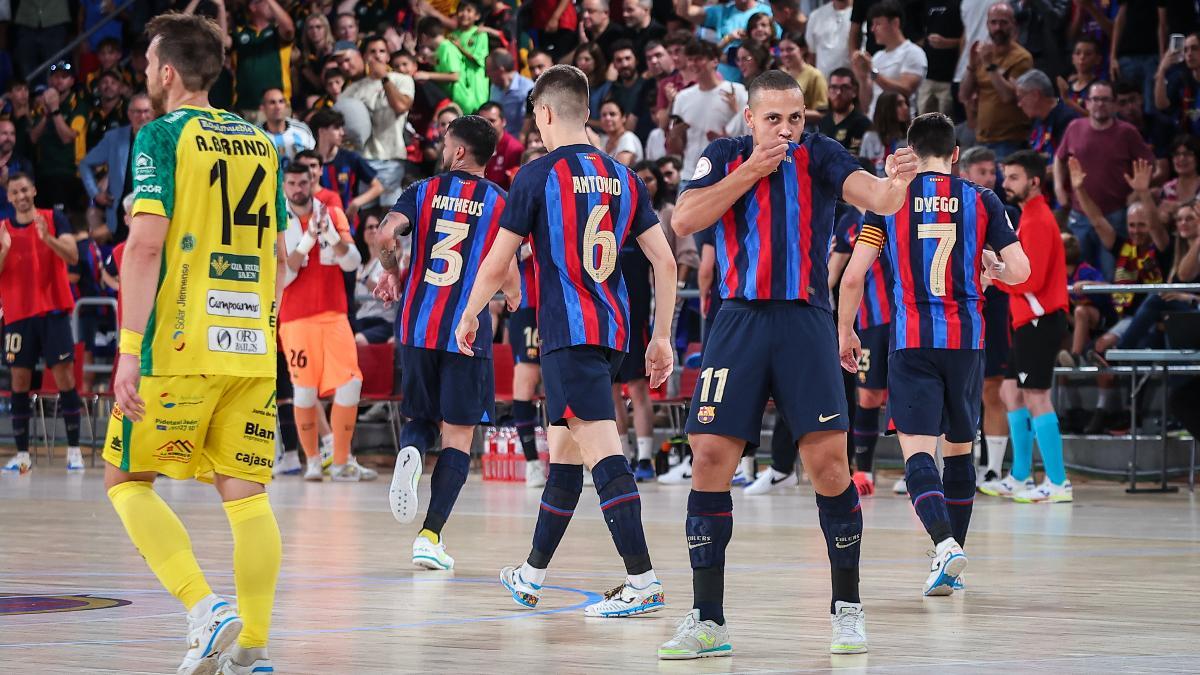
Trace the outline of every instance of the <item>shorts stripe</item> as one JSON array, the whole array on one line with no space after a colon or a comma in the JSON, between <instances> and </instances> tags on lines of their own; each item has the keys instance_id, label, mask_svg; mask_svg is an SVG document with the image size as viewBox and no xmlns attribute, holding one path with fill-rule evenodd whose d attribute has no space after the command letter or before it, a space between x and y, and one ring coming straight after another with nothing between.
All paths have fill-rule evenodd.
<instances>
[{"instance_id":1,"label":"shorts stripe","mask_svg":"<svg viewBox=\"0 0 1200 675\"><path fill-rule=\"evenodd\" d=\"M641 498L638 492L633 492L618 496L600 504L600 509L605 510L623 503L639 499Z\"/></svg>"},{"instance_id":2,"label":"shorts stripe","mask_svg":"<svg viewBox=\"0 0 1200 675\"><path fill-rule=\"evenodd\" d=\"M121 470L127 472L130 470L131 451L132 423L127 416L122 415L122 445Z\"/></svg>"}]
</instances>

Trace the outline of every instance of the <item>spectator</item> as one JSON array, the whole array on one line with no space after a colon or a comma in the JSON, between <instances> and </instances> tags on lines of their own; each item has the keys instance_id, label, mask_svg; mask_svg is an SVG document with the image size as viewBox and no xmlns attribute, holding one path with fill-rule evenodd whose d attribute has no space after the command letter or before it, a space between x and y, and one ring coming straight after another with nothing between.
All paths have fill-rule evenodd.
<instances>
[{"instance_id":1,"label":"spectator","mask_svg":"<svg viewBox=\"0 0 1200 675\"><path fill-rule=\"evenodd\" d=\"M8 202L7 191L7 185L9 176L17 174L32 175L33 166L29 159L20 155L15 151L16 139L16 129L12 120L5 118L0 118L0 219L11 218L14 214L12 205Z\"/></svg>"},{"instance_id":2,"label":"spectator","mask_svg":"<svg viewBox=\"0 0 1200 675\"><path fill-rule=\"evenodd\" d=\"M553 60L562 59L578 44L577 26L578 20L574 2L570 0L532 0L531 4L529 32L537 49L546 54Z\"/></svg>"},{"instance_id":3,"label":"spectator","mask_svg":"<svg viewBox=\"0 0 1200 675\"><path fill-rule=\"evenodd\" d=\"M1073 0L1039 0L1035 2L1022 2L1012 4L1016 12L1014 17L1017 28L1017 40L1032 54L1033 66L1045 72L1058 75L1064 72L1066 67L1063 51L1065 29L1067 25L1067 17L1072 11Z\"/></svg>"},{"instance_id":4,"label":"spectator","mask_svg":"<svg viewBox=\"0 0 1200 675\"><path fill-rule=\"evenodd\" d=\"M494 153L485 166L484 177L506 190L509 188L512 173L521 165L521 157L526 147L509 131L505 111L499 103L493 101L484 104L477 114L487 120L497 132L498 138Z\"/></svg>"},{"instance_id":5,"label":"spectator","mask_svg":"<svg viewBox=\"0 0 1200 675\"><path fill-rule=\"evenodd\" d=\"M555 65L553 57L547 52L535 50L528 55L527 62L532 81L536 81L545 70Z\"/></svg>"},{"instance_id":6,"label":"spectator","mask_svg":"<svg viewBox=\"0 0 1200 675\"><path fill-rule=\"evenodd\" d=\"M256 112L255 103L260 103L264 92L273 87L282 89L286 98L291 98L291 84L285 68L289 61L295 29L292 19L276 0L249 0L246 11L246 22L235 27L232 33L232 47L236 62L235 81L235 103L244 118L253 121Z\"/></svg>"},{"instance_id":7,"label":"spectator","mask_svg":"<svg viewBox=\"0 0 1200 675\"><path fill-rule=\"evenodd\" d=\"M1162 184L1170 170L1169 163L1169 145L1175 133L1175 125L1161 113L1156 110L1145 112L1141 84L1123 81L1115 83L1117 117L1136 127L1145 143L1150 146L1155 157L1154 184Z\"/></svg>"},{"instance_id":8,"label":"spectator","mask_svg":"<svg viewBox=\"0 0 1200 675\"><path fill-rule=\"evenodd\" d=\"M1153 99L1158 110L1169 115L1175 120L1181 133L1200 134L1200 98L1197 94L1200 90L1200 33L1194 33L1186 36L1182 55L1175 53L1168 53L1161 61L1154 75Z\"/></svg>"},{"instance_id":9,"label":"spectator","mask_svg":"<svg viewBox=\"0 0 1200 675\"><path fill-rule=\"evenodd\" d=\"M124 222L123 198L133 192L133 175L131 164L133 143L139 130L155 117L148 94L140 93L130 99L127 112L129 124L109 131L95 147L89 151L79 166L80 178L88 196L96 206L105 209L105 220L114 242L119 243L125 240L128 232ZM98 180L95 172L101 166L105 167L107 177L102 185Z\"/></svg>"},{"instance_id":10,"label":"spectator","mask_svg":"<svg viewBox=\"0 0 1200 675\"><path fill-rule=\"evenodd\" d=\"M580 41L586 43L596 43L603 52L607 62L611 62L613 54L613 46L618 41L631 39L632 33L623 25L611 21L609 0L583 0L581 4L581 26ZM636 0L626 0L632 3Z\"/></svg>"},{"instance_id":11,"label":"spectator","mask_svg":"<svg viewBox=\"0 0 1200 675\"><path fill-rule=\"evenodd\" d=\"M401 53L398 57L394 57L394 61L398 64L397 73L414 78L414 90L413 103L408 115L408 124L418 138L424 138L433 122L435 112L445 103L449 102L443 90L432 82L416 80L419 70L417 58L409 53Z\"/></svg>"},{"instance_id":12,"label":"spectator","mask_svg":"<svg viewBox=\"0 0 1200 675\"><path fill-rule=\"evenodd\" d=\"M489 43L486 34L482 33L477 25L482 15L477 0L460 0L455 16L457 28L448 35L448 40L463 56L459 87L462 91L462 99L459 103L465 113L471 113L488 100L489 83L485 70L485 65L489 50Z\"/></svg>"},{"instance_id":13,"label":"spectator","mask_svg":"<svg viewBox=\"0 0 1200 675\"><path fill-rule=\"evenodd\" d=\"M1084 185L1092 203L1098 208L1118 234L1125 235L1125 203L1132 189L1126 177L1130 174L1136 160L1152 161L1154 157L1135 128L1113 116L1113 86L1107 82L1096 82L1092 86L1088 102L1089 116L1070 123L1055 156L1055 190L1060 204L1072 204L1067 227L1079 238L1084 260L1101 269L1110 279L1114 268L1114 260L1107 245L1102 246L1094 226L1083 212L1068 175L1067 158L1074 156L1088 169Z\"/></svg>"},{"instance_id":14,"label":"spectator","mask_svg":"<svg viewBox=\"0 0 1200 675\"><path fill-rule=\"evenodd\" d=\"M1111 298L1104 294L1087 294L1082 290L1090 285L1107 283L1102 272L1083 260L1078 238L1069 233L1062 233L1068 285L1071 308L1069 316L1072 335L1070 348L1059 352L1058 363L1064 367L1077 367L1083 364L1083 357L1095 331L1113 322Z\"/></svg>"},{"instance_id":15,"label":"spectator","mask_svg":"<svg viewBox=\"0 0 1200 675\"><path fill-rule=\"evenodd\" d=\"M303 96L315 94L319 95L324 92L323 65L332 57L335 40L328 18L320 12L316 12L305 19L300 47L300 58L298 68L300 76L300 90Z\"/></svg>"},{"instance_id":16,"label":"spectator","mask_svg":"<svg viewBox=\"0 0 1200 675\"><path fill-rule=\"evenodd\" d=\"M363 238L368 250L368 257L359 268L356 277L355 295L359 300L353 323L355 342L361 345L390 343L394 341L394 325L398 307L397 303L385 303L374 298L373 294L376 286L384 273L379 257L381 246L379 231L381 219L378 210L372 210L365 213L363 220Z\"/></svg>"},{"instance_id":17,"label":"spectator","mask_svg":"<svg viewBox=\"0 0 1200 675\"><path fill-rule=\"evenodd\" d=\"M353 13L347 12L342 12L335 17L334 32L335 41L340 42L349 42L358 48L360 39L359 23L357 18Z\"/></svg>"},{"instance_id":18,"label":"spectator","mask_svg":"<svg viewBox=\"0 0 1200 675\"><path fill-rule=\"evenodd\" d=\"M84 131L86 124L87 105L82 94L75 86L74 72L69 62L60 61L50 67L49 85L41 95L39 109L30 131L30 138L38 148L38 202L42 208L58 208L71 212L81 211L83 207L81 198L84 194L76 169L86 152Z\"/></svg>"},{"instance_id":19,"label":"spectator","mask_svg":"<svg viewBox=\"0 0 1200 675\"><path fill-rule=\"evenodd\" d=\"M880 177L886 177L885 167L886 159L898 149L907 146L907 130L912 118L907 97L893 91L888 91L881 95L877 102L872 129L864 135L858 156Z\"/></svg>"},{"instance_id":20,"label":"spectator","mask_svg":"<svg viewBox=\"0 0 1200 675\"><path fill-rule=\"evenodd\" d=\"M297 152L315 147L315 140L310 129L302 122L291 117L290 107L281 89L271 87L264 92L260 108L261 126L272 139L284 168L294 158Z\"/></svg>"},{"instance_id":21,"label":"spectator","mask_svg":"<svg viewBox=\"0 0 1200 675\"><path fill-rule=\"evenodd\" d=\"M445 28L435 17L424 17L418 25L418 30L423 47L433 50L435 60L433 72L419 70L415 77L416 81L430 81L440 83L450 99L463 110L475 111L487 98L487 84L485 75L482 89L478 89L475 82L468 79L465 74L467 60L464 52L446 37ZM476 36L478 40L486 46L486 41Z\"/></svg>"},{"instance_id":22,"label":"spectator","mask_svg":"<svg viewBox=\"0 0 1200 675\"><path fill-rule=\"evenodd\" d=\"M802 33L789 33L782 38L779 45L780 69L792 76L799 83L805 99L805 115L807 123L815 123L820 120L822 113L828 106L828 92L825 80L821 72L807 62L807 46Z\"/></svg>"},{"instance_id":23,"label":"spectator","mask_svg":"<svg viewBox=\"0 0 1200 675\"><path fill-rule=\"evenodd\" d=\"M815 58L815 65L827 79L835 69L849 67L850 61L847 39L852 11L851 0L834 0L817 8L809 15L806 28L806 40L813 51Z\"/></svg>"},{"instance_id":24,"label":"spectator","mask_svg":"<svg viewBox=\"0 0 1200 675\"><path fill-rule=\"evenodd\" d=\"M35 152L35 148L29 133L33 123L33 107L30 102L30 88L24 80L15 80L11 84L7 93L3 98L3 107L0 116L12 121L15 128L15 152L19 155L32 159Z\"/></svg>"},{"instance_id":25,"label":"spectator","mask_svg":"<svg viewBox=\"0 0 1200 675\"><path fill-rule=\"evenodd\" d=\"M618 76L609 89L608 98L617 101L622 109L628 113L624 122L625 128L634 132L639 140L639 145L643 143L655 126L655 121L652 115L646 112L652 109L655 102L656 88L653 81L644 79L639 75L638 66L633 44L628 41L620 41L614 46L613 65Z\"/></svg>"},{"instance_id":26,"label":"spectator","mask_svg":"<svg viewBox=\"0 0 1200 675\"><path fill-rule=\"evenodd\" d=\"M872 33L882 48L871 56L864 52L855 52L851 59L854 72L860 83L859 101L864 105L867 115L873 115L875 100L885 91L895 91L909 98L909 108L914 106L915 94L926 74L928 66L924 51L906 38L901 28L903 13L896 0L886 0L872 7L868 16Z\"/></svg>"},{"instance_id":27,"label":"spectator","mask_svg":"<svg viewBox=\"0 0 1200 675\"><path fill-rule=\"evenodd\" d=\"M850 54L861 51L870 55L878 51L883 47L878 42L870 28L871 21L868 16L869 11L882 0L860 0L852 3L849 33L847 43Z\"/></svg>"},{"instance_id":28,"label":"spectator","mask_svg":"<svg viewBox=\"0 0 1200 675\"><path fill-rule=\"evenodd\" d=\"M748 83L760 74L772 68L773 58L768 47L761 43L751 40L746 40L737 49L737 64L742 76L742 82Z\"/></svg>"},{"instance_id":29,"label":"spectator","mask_svg":"<svg viewBox=\"0 0 1200 675\"><path fill-rule=\"evenodd\" d=\"M959 85L964 79L969 64L970 46L976 42L981 42L989 36L988 21L988 10L992 5L1005 0L960 0L960 16L964 27L963 42L964 48L960 52L955 73L954 82Z\"/></svg>"},{"instance_id":30,"label":"spectator","mask_svg":"<svg viewBox=\"0 0 1200 675\"><path fill-rule=\"evenodd\" d=\"M348 86L341 97L362 101L371 118L371 134L363 146L363 156L374 170L383 187L381 198L386 205L392 205L402 192L407 150L404 135L408 112L412 105L415 91L413 79L407 75L390 71L388 49L385 41L378 36L366 39L366 76ZM356 209L351 202L346 211L348 218L354 223ZM470 7L476 11L469 2L460 5L459 17ZM472 38L481 43L487 42L477 34Z\"/></svg>"},{"instance_id":31,"label":"spectator","mask_svg":"<svg viewBox=\"0 0 1200 675\"><path fill-rule=\"evenodd\" d=\"M96 90L98 95L86 115L85 145L87 150L94 148L108 131L121 125L125 120L125 106L123 101L122 82L119 74L115 71L104 71L96 78Z\"/></svg>"},{"instance_id":32,"label":"spectator","mask_svg":"<svg viewBox=\"0 0 1200 675\"><path fill-rule=\"evenodd\" d=\"M1003 3L996 3L990 7L987 14L989 42L976 41L970 45L969 65L961 85L960 99L964 105L970 105L972 96L977 95L977 113L975 132L978 141L992 149L1001 159L1023 148L1029 133L1029 120L1016 103L1015 80L1033 67L1032 55L1014 41L1015 21L1012 7Z\"/></svg>"},{"instance_id":33,"label":"spectator","mask_svg":"<svg viewBox=\"0 0 1200 675\"><path fill-rule=\"evenodd\" d=\"M508 3L497 0L480 0L480 7L482 16L479 26L480 30L488 36L488 49L489 53L498 49L508 49L512 36L508 34L511 30L512 20L512 9Z\"/></svg>"},{"instance_id":34,"label":"spectator","mask_svg":"<svg viewBox=\"0 0 1200 675\"><path fill-rule=\"evenodd\" d=\"M1194 201L1200 194L1200 175L1196 172L1200 158L1200 144L1194 136L1180 135L1171 143L1170 156L1174 177L1163 185L1161 199L1158 208L1160 222L1168 222L1180 206Z\"/></svg>"},{"instance_id":35,"label":"spectator","mask_svg":"<svg viewBox=\"0 0 1200 675\"><path fill-rule=\"evenodd\" d=\"M749 84L742 79L737 59L737 51L740 45L752 40L768 46L775 44L776 33L777 27L771 16L763 12L757 12L748 19L745 30L732 33L717 43L723 55L719 68L722 75L731 81ZM737 42L737 46L733 46L733 42Z\"/></svg>"},{"instance_id":36,"label":"spectator","mask_svg":"<svg viewBox=\"0 0 1200 675\"><path fill-rule=\"evenodd\" d=\"M668 133L667 151L683 157L681 174L689 180L696 174L696 165L705 147L714 139L728 135L731 128L737 127L747 102L746 88L740 84L728 82L717 72L718 53L714 45L694 39L685 50L689 69L696 77L696 84L681 91L674 100L671 114L681 121L672 125Z\"/></svg>"},{"instance_id":37,"label":"spectator","mask_svg":"<svg viewBox=\"0 0 1200 675\"><path fill-rule=\"evenodd\" d=\"M675 0L676 14L707 32L700 32L703 39L716 41L721 49L735 49L746 36L749 19L759 12L772 16L771 6L763 0L730 0L722 3L705 5L703 1L691 0Z\"/></svg>"},{"instance_id":38,"label":"spectator","mask_svg":"<svg viewBox=\"0 0 1200 675\"><path fill-rule=\"evenodd\" d=\"M772 12L772 18L777 27L773 29L776 33L799 32L804 33L809 19L801 9L801 0L769 0Z\"/></svg>"},{"instance_id":39,"label":"spectator","mask_svg":"<svg viewBox=\"0 0 1200 675\"><path fill-rule=\"evenodd\" d=\"M653 19L652 14L653 0L625 0L623 7L623 16L625 24L631 33L635 55L638 61L638 72L644 72L647 67L645 56L649 43L653 41L660 41L665 37L667 32L665 27Z\"/></svg>"},{"instance_id":40,"label":"spectator","mask_svg":"<svg viewBox=\"0 0 1200 675\"><path fill-rule=\"evenodd\" d=\"M298 151L293 161L309 169L311 181L317 188L314 198L323 203L327 207L343 208L343 203L340 195L335 191L320 185L323 173L322 167L323 163L320 156L315 149Z\"/></svg>"},{"instance_id":41,"label":"spectator","mask_svg":"<svg viewBox=\"0 0 1200 675\"><path fill-rule=\"evenodd\" d=\"M19 76L26 78L33 69L56 55L70 40L71 18L68 0L26 0L18 3L13 18L14 33L16 38L14 53L16 70Z\"/></svg>"},{"instance_id":42,"label":"spectator","mask_svg":"<svg viewBox=\"0 0 1200 675\"><path fill-rule=\"evenodd\" d=\"M322 75L323 87L323 94L311 102L310 112L321 109L334 107L337 101L345 87L346 77L343 71L337 65L325 69Z\"/></svg>"},{"instance_id":43,"label":"spectator","mask_svg":"<svg viewBox=\"0 0 1200 675\"><path fill-rule=\"evenodd\" d=\"M631 167L643 158L642 145L635 133L626 130L624 123L625 115L625 110L618 101L610 99L601 104L599 123L601 133L599 137L599 147L606 153L621 163Z\"/></svg>"},{"instance_id":44,"label":"spectator","mask_svg":"<svg viewBox=\"0 0 1200 675\"><path fill-rule=\"evenodd\" d=\"M954 112L954 98L951 91L963 36L963 25L959 8L960 0L926 0L918 4L915 19L928 65L928 71L918 90L916 110L922 113L938 111L950 116Z\"/></svg>"},{"instance_id":45,"label":"spectator","mask_svg":"<svg viewBox=\"0 0 1200 675\"><path fill-rule=\"evenodd\" d=\"M346 207L345 212L351 222L355 222L360 209L378 199L383 192L384 187L370 164L356 153L341 147L345 134L344 119L341 113L331 109L325 109L314 114L310 121L310 125L316 137L317 142L316 151L322 162L322 173L320 185L337 192Z\"/></svg>"},{"instance_id":46,"label":"spectator","mask_svg":"<svg viewBox=\"0 0 1200 675\"><path fill-rule=\"evenodd\" d=\"M676 93L693 84L685 79L684 73L680 70L681 62L676 61L663 42L652 41L646 45L645 56L648 70L647 74L655 81L655 102L652 108L657 126L664 129Z\"/></svg>"},{"instance_id":47,"label":"spectator","mask_svg":"<svg viewBox=\"0 0 1200 675\"><path fill-rule=\"evenodd\" d=\"M1120 5L1113 27L1109 65L1111 78L1114 82L1123 78L1143 83L1143 95L1148 100L1154 96L1154 78L1159 62L1159 56L1165 49L1164 41L1166 33L1165 25L1161 31L1159 22L1165 13L1163 0L1156 0L1157 7L1153 11L1141 1L1136 6L1129 0L1116 0Z\"/></svg>"},{"instance_id":48,"label":"spectator","mask_svg":"<svg viewBox=\"0 0 1200 675\"><path fill-rule=\"evenodd\" d=\"M822 117L818 127L820 133L839 142L854 156L859 155L863 138L872 125L872 120L860 111L858 104L859 85L851 69L843 67L832 71L829 78L830 108L829 114Z\"/></svg>"},{"instance_id":49,"label":"spectator","mask_svg":"<svg viewBox=\"0 0 1200 675\"><path fill-rule=\"evenodd\" d=\"M608 64L604 53L598 44L589 42L580 45L576 50L573 57L572 64L581 70L587 78L589 87L589 126L594 126L599 116L599 105L607 96L612 83L606 79Z\"/></svg>"},{"instance_id":50,"label":"spectator","mask_svg":"<svg viewBox=\"0 0 1200 675\"><path fill-rule=\"evenodd\" d=\"M1086 98L1091 84L1099 78L1098 73L1103 60L1099 41L1089 36L1084 36L1076 40L1072 53L1072 63L1073 71L1069 78L1058 77L1057 82L1060 95L1065 103L1081 116L1086 114Z\"/></svg>"},{"instance_id":51,"label":"spectator","mask_svg":"<svg viewBox=\"0 0 1200 675\"><path fill-rule=\"evenodd\" d=\"M127 66L123 66L120 62L123 56L120 40L109 36L100 42L96 52L96 56L99 63L98 69L89 73L85 83L94 99L100 96L97 86L100 76L108 71L114 71L118 77L125 94L127 95L134 82L133 74Z\"/></svg>"},{"instance_id":52,"label":"spectator","mask_svg":"<svg viewBox=\"0 0 1200 675\"><path fill-rule=\"evenodd\" d=\"M664 185L669 191L669 199L673 203L678 192L682 177L682 159L676 155L668 155L654 161L662 176Z\"/></svg>"},{"instance_id":53,"label":"spectator","mask_svg":"<svg viewBox=\"0 0 1200 675\"><path fill-rule=\"evenodd\" d=\"M1044 155L1048 163L1053 161L1055 153L1070 122L1080 116L1075 110L1059 97L1049 77L1041 71L1034 69L1026 72L1016 80L1016 103L1023 113L1032 123L1032 129L1029 140L1030 148Z\"/></svg>"},{"instance_id":54,"label":"spectator","mask_svg":"<svg viewBox=\"0 0 1200 675\"><path fill-rule=\"evenodd\" d=\"M346 79L345 85L355 82L362 78L366 73L365 63L358 43L346 41L339 41L335 43L333 56L338 68L342 71Z\"/></svg>"},{"instance_id":55,"label":"spectator","mask_svg":"<svg viewBox=\"0 0 1200 675\"><path fill-rule=\"evenodd\" d=\"M512 135L518 134L523 126L528 96L535 83L516 71L516 62L507 50L498 49L491 52L488 58L486 73L491 83L490 92L490 100L500 104L507 122L506 130Z\"/></svg>"}]
</instances>

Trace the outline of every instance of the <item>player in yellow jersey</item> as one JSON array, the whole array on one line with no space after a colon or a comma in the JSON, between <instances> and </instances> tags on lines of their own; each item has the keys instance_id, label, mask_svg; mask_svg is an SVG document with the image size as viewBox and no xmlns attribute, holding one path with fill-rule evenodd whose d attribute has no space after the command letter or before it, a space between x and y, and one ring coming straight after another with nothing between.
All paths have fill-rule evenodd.
<instances>
[{"instance_id":1,"label":"player in yellow jersey","mask_svg":"<svg viewBox=\"0 0 1200 675\"><path fill-rule=\"evenodd\" d=\"M123 312L119 362L113 388L116 400L104 451L108 494L130 537L158 579L188 609L188 651L177 672L183 674L272 672L266 643L281 555L280 533L265 492L274 459L276 350L275 313L282 285L278 277L286 220L280 182L280 163L273 143L262 131L236 115L209 107L208 93L223 63L222 35L214 22L197 16L165 14L148 23L147 88L159 118L140 129L131 156L134 191L131 225L121 269ZM152 488L158 474L178 479L196 478L213 483L221 497L233 534L237 610L212 591L199 567L183 524Z\"/></svg>"}]
</instances>

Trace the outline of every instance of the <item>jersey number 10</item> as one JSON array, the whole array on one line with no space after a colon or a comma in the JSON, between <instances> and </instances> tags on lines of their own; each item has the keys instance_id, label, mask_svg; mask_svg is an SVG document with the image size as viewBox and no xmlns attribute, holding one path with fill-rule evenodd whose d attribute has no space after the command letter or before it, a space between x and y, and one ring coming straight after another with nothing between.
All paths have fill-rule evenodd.
<instances>
[{"instance_id":1,"label":"jersey number 10","mask_svg":"<svg viewBox=\"0 0 1200 675\"><path fill-rule=\"evenodd\" d=\"M258 227L258 247L262 246L263 234L270 226L270 218L267 214L267 204L264 202L256 214L249 211L258 199L258 193L266 177L266 170L259 164L238 201L236 209L231 212L230 205L231 201L229 189L228 165L226 159L217 159L210 172L210 186L219 183L222 203L222 245L229 247L232 243L232 225Z\"/></svg>"}]
</instances>

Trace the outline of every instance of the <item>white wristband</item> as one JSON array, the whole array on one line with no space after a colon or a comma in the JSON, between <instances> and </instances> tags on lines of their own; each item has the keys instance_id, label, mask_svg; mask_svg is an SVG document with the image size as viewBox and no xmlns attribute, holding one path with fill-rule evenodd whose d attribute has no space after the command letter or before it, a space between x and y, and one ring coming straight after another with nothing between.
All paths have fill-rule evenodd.
<instances>
[{"instance_id":1,"label":"white wristband","mask_svg":"<svg viewBox=\"0 0 1200 675\"><path fill-rule=\"evenodd\" d=\"M317 240L310 231L306 231L302 236L295 250L302 255L307 255L316 244Z\"/></svg>"}]
</instances>

